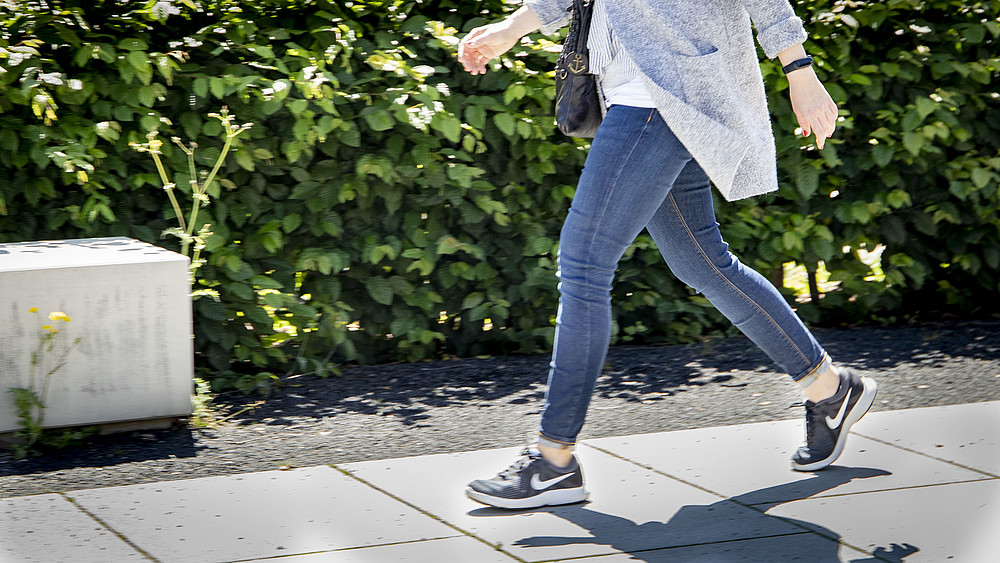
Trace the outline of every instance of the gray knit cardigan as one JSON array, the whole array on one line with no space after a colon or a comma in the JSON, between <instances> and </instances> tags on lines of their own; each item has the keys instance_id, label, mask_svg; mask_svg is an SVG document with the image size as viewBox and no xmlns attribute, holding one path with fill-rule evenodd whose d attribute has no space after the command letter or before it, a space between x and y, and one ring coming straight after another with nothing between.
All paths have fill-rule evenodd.
<instances>
[{"instance_id":1,"label":"gray knit cardigan","mask_svg":"<svg viewBox=\"0 0 1000 563\"><path fill-rule=\"evenodd\" d=\"M727 200L737 200L777 190L776 153L763 82L750 22L757 28L757 38L767 57L774 58L780 51L805 41L807 33L787 0L611 0L606 3L609 20L623 47L640 68L659 113ZM567 23L567 12L573 0L522 0L540 19L543 33L551 34Z\"/></svg>"}]
</instances>

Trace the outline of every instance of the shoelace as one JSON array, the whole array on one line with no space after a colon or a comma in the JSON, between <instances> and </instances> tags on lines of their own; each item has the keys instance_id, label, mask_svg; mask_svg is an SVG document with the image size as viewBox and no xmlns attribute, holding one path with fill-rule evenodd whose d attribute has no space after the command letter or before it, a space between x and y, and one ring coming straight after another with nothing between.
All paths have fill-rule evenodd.
<instances>
[{"instance_id":1,"label":"shoelace","mask_svg":"<svg viewBox=\"0 0 1000 563\"><path fill-rule=\"evenodd\" d=\"M814 408L809 408L806 402L797 402L792 404L788 407L789 409L799 407L805 408L806 412L806 430L805 435L806 443L809 444L813 443L813 437L816 426L822 415Z\"/></svg>"},{"instance_id":2,"label":"shoelace","mask_svg":"<svg viewBox=\"0 0 1000 563\"><path fill-rule=\"evenodd\" d=\"M522 451L522 456L509 467L505 470L499 473L498 476L504 479L509 479L513 477L540 456L540 453L526 449Z\"/></svg>"}]
</instances>

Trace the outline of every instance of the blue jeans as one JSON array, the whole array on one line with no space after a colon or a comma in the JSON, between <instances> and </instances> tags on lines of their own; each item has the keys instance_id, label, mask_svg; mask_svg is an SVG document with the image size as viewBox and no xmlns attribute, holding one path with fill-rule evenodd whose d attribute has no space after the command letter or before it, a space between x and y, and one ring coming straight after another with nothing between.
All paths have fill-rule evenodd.
<instances>
[{"instance_id":1,"label":"blue jeans","mask_svg":"<svg viewBox=\"0 0 1000 563\"><path fill-rule=\"evenodd\" d=\"M831 365L829 357L771 282L733 256L722 238L715 215L709 178L654 109L613 105L608 112L592 144L569 213L561 231L558 257L560 298L546 400L541 420L539 443L553 447L572 447L582 427L597 377L601 374L610 340L611 320L611 285L618 262L640 232L647 228L673 274L705 297L797 382L822 372Z\"/></svg>"}]
</instances>

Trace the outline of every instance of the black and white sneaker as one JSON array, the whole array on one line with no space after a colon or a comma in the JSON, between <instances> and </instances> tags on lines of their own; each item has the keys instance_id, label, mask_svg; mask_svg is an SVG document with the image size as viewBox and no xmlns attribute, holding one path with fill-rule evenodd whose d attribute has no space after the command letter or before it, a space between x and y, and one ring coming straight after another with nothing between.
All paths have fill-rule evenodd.
<instances>
[{"instance_id":1,"label":"black and white sneaker","mask_svg":"<svg viewBox=\"0 0 1000 563\"><path fill-rule=\"evenodd\" d=\"M571 504L585 500L589 494L585 489L581 467L574 456L568 467L559 468L544 459L539 451L530 447L523 450L519 459L508 468L493 478L473 481L466 489L466 496L478 502L499 508L512 509L525 509L553 505Z\"/></svg>"},{"instance_id":2,"label":"black and white sneaker","mask_svg":"<svg viewBox=\"0 0 1000 563\"><path fill-rule=\"evenodd\" d=\"M807 400L804 405L806 409L806 444L798 449L792 458L792 469L799 471L814 471L822 469L833 463L842 453L850 428L866 414L872 405L877 391L877 383L871 378L859 376L849 370L842 370L839 390L831 397L815 403Z\"/></svg>"}]
</instances>

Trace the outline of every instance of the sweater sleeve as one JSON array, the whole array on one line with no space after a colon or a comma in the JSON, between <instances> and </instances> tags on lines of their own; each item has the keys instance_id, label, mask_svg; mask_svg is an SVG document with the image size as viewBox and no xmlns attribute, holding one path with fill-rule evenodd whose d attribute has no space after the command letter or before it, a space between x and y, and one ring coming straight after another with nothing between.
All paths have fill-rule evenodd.
<instances>
[{"instance_id":1,"label":"sweater sleeve","mask_svg":"<svg viewBox=\"0 0 1000 563\"><path fill-rule=\"evenodd\" d=\"M744 0L744 4L757 30L757 39L768 58L772 59L776 57L778 53L790 47L804 42L808 37L801 20L795 13L788 0Z\"/></svg>"},{"instance_id":2,"label":"sweater sleeve","mask_svg":"<svg viewBox=\"0 0 1000 563\"><path fill-rule=\"evenodd\" d=\"M540 20L541 24L540 29L542 33L549 35L553 34L569 22L569 11L573 3L572 0L523 0L522 4L530 8Z\"/></svg>"}]
</instances>

